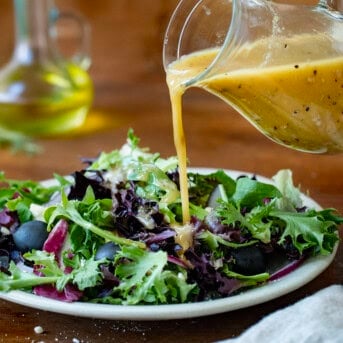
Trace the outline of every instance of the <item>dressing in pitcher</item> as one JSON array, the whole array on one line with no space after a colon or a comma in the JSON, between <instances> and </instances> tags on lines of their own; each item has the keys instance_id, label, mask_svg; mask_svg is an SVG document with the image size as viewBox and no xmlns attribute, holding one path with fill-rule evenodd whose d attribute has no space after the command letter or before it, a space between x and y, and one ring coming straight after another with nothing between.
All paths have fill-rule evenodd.
<instances>
[{"instance_id":1,"label":"dressing in pitcher","mask_svg":"<svg viewBox=\"0 0 343 343\"><path fill-rule=\"evenodd\" d=\"M179 160L180 184L182 198L184 223L189 221L185 139L182 124L182 95L189 87L200 87L221 98L234 108L264 134L276 142L294 149L316 153L337 153L343 151L343 17L341 13L331 8L322 1L315 7L300 5L288 5L259 0L219 1L190 1L181 1L172 18L166 34L164 53L164 61L172 105L175 144Z\"/></svg>"}]
</instances>

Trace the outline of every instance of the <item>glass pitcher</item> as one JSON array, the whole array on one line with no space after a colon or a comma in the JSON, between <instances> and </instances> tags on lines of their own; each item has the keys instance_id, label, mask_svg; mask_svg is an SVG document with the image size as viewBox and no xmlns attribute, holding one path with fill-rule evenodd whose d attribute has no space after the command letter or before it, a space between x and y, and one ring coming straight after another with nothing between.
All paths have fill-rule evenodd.
<instances>
[{"instance_id":1,"label":"glass pitcher","mask_svg":"<svg viewBox=\"0 0 343 343\"><path fill-rule=\"evenodd\" d=\"M175 84L181 85L184 90L190 87L200 87L221 98L234 108L264 134L278 143L298 150L316 153L334 153L343 152L343 28L342 1L320 1L317 6L293 5L264 0L184 0L179 3L171 19L165 35L163 58L169 86Z\"/></svg>"},{"instance_id":2,"label":"glass pitcher","mask_svg":"<svg viewBox=\"0 0 343 343\"><path fill-rule=\"evenodd\" d=\"M92 102L93 94L92 82L86 70L90 64L90 60L88 52L89 38L89 28L82 18L71 13L59 13L52 0L14 0L15 20L15 46L12 58L9 62L0 72L0 127L10 131L22 132L28 135L37 136L44 136L62 133L80 126L84 121ZM74 20L80 29L80 50L70 59L63 58L57 48L56 22L63 17Z\"/></svg>"}]
</instances>

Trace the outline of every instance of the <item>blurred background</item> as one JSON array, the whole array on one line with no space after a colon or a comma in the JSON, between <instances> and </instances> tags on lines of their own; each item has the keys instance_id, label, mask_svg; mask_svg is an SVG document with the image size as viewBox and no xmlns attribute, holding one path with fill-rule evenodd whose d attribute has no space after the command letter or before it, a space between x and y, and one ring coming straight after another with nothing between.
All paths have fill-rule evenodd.
<instances>
[{"instance_id":1,"label":"blurred background","mask_svg":"<svg viewBox=\"0 0 343 343\"><path fill-rule=\"evenodd\" d=\"M179 0L99 0L95 3L89 0L54 0L60 11L71 11L83 15L88 21L91 27L91 53L92 62L89 72L94 84L94 102L85 126L79 131L56 138L39 141L43 146L43 153L37 156L31 157L21 155L15 160L9 151L0 150L0 168L18 178L49 178L53 172L64 173L80 168L80 158L86 156L95 156L102 150L108 151L119 147L125 140L128 128L132 127L141 138L142 146L149 146L152 151L159 151L164 156L175 155L172 135L171 114L168 91L162 61L163 38L170 17ZM289 168L294 171L295 179L301 183L304 189L310 189L331 201L331 193L343 188L342 181L331 176L343 174L341 156L320 156L296 152L273 143L222 101L203 91L191 88L184 96L184 124L187 140L190 165L245 170L271 176L271 170L276 171L282 168ZM13 0L0 0L0 68L10 59L14 46ZM61 38L61 50L67 55L72 53L76 45L73 24L63 21L57 26ZM317 4L315 0L277 0L283 2L302 4ZM65 162L62 166L54 157L63 153ZM320 184L315 185L319 174L322 180ZM343 1L330 1L341 6ZM207 153L204 158L204 148L205 144ZM324 164L326 168L320 168Z\"/></svg>"},{"instance_id":2,"label":"blurred background","mask_svg":"<svg viewBox=\"0 0 343 343\"><path fill-rule=\"evenodd\" d=\"M139 112L140 105L144 104L145 110L150 102L156 109L156 100L163 108L161 115L169 112L169 99L162 62L163 37L170 17L179 0L98 0L96 7L90 0L55 0L55 3L61 12L72 12L80 14L89 22L91 29L91 37L90 54L92 61L89 72L95 86L95 95L93 107L93 118L95 109L98 115L105 115L111 113L110 120L115 126L115 119L122 118L126 111L131 111L133 105ZM0 39L0 67L4 66L11 56L14 48L14 23L13 0L1 0L0 5L0 29L2 33ZM61 52L66 56L70 56L78 45L76 40L78 27L71 21L61 19L57 25ZM218 100L201 91L191 89L184 99L196 97L197 101L204 102L212 102L217 106L227 107L222 104L218 105ZM316 0L279 0L275 2L293 3L316 4ZM91 125L93 129L103 125L93 119ZM332 3L337 3L337 0L328 0ZM112 124L108 121L105 126Z\"/></svg>"},{"instance_id":3,"label":"blurred background","mask_svg":"<svg viewBox=\"0 0 343 343\"><path fill-rule=\"evenodd\" d=\"M157 96L166 97L165 75L162 66L162 46L164 32L172 11L177 4L176 0L161 1L153 0L99 0L95 6L92 1L78 0L58 0L54 2L61 11L72 11L83 15L91 25L91 52L92 62L90 73L95 83L95 106L103 106L122 103L133 97L137 99L149 97L149 92L142 91L142 84L146 88L155 87L150 89L150 95L153 99ZM10 58L14 47L14 32L13 4L12 0L1 0L0 5L1 18L0 23L1 36L0 43L0 66L4 65ZM69 48L68 53L72 52L75 36L74 31L76 27L69 22L62 20L58 27L64 49ZM111 97L106 96L110 93Z\"/></svg>"},{"instance_id":4,"label":"blurred background","mask_svg":"<svg viewBox=\"0 0 343 343\"><path fill-rule=\"evenodd\" d=\"M13 166L13 158L8 150L0 149L0 169L12 171L16 167L17 177L28 177L37 178L35 168L41 163L45 164L46 178L56 169L63 172L80 167L80 156L93 156L104 150L111 150L120 146L125 140L128 128L133 127L138 135L142 137L143 144L157 150L156 139L160 132L159 125L168 126L160 138L169 141L167 151L160 151L165 154L174 154L169 98L162 62L162 50L164 33L172 12L177 4L177 0L160 1L152 0L99 0L96 5L92 1L78 0L56 0L55 4L61 12L73 12L84 17L90 25L91 31L90 53L92 61L89 72L94 84L94 102L84 127L80 130L61 136L37 141L43 146L43 152L37 156L29 157L21 154ZM11 59L14 48L14 0L1 0L0 5L0 69ZM71 21L61 19L57 27L61 52L67 56L72 55L79 43L75 37L78 27ZM64 150L66 165L57 167L49 157L59 153ZM140 123L149 119L153 125L142 127ZM33 169L27 170L28 158ZM158 118L169 118L160 124Z\"/></svg>"}]
</instances>

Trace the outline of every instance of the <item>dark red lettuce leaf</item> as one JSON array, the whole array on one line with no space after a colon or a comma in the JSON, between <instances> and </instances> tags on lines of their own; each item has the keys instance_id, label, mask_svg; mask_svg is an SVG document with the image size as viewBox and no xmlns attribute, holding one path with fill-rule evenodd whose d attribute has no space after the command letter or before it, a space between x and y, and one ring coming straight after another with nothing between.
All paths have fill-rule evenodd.
<instances>
[{"instance_id":1,"label":"dark red lettuce leaf","mask_svg":"<svg viewBox=\"0 0 343 343\"><path fill-rule=\"evenodd\" d=\"M68 224L65 220L61 219L53 228L48 237L44 243L43 248L43 250L49 253L54 253L57 260L61 259L60 258L62 248L68 233Z\"/></svg>"},{"instance_id":2,"label":"dark red lettuce leaf","mask_svg":"<svg viewBox=\"0 0 343 343\"><path fill-rule=\"evenodd\" d=\"M34 287L33 292L34 294L45 297L61 301L68 302L73 302L78 300L83 296L83 292L79 291L76 287L70 284L67 284L64 289L64 290L60 292L52 285L41 285Z\"/></svg>"},{"instance_id":3,"label":"dark red lettuce leaf","mask_svg":"<svg viewBox=\"0 0 343 343\"><path fill-rule=\"evenodd\" d=\"M17 226L19 223L18 217L16 212L11 211L6 208L5 208L0 211L0 225L9 229L14 226Z\"/></svg>"},{"instance_id":4,"label":"dark red lettuce leaf","mask_svg":"<svg viewBox=\"0 0 343 343\"><path fill-rule=\"evenodd\" d=\"M199 293L196 300L200 301L217 298L230 295L243 286L239 280L230 278L220 273L213 265L211 261L212 259L212 255L208 253L197 253L192 249L188 249L185 253L185 255L188 260L193 266L188 272L189 282L196 282L199 288Z\"/></svg>"},{"instance_id":5,"label":"dark red lettuce leaf","mask_svg":"<svg viewBox=\"0 0 343 343\"><path fill-rule=\"evenodd\" d=\"M73 186L71 186L70 191L68 195L68 200L82 200L87 190L88 186L91 186L93 190L96 199L100 199L111 198L111 191L108 187L104 186L104 181L100 172L95 171L91 173L89 171L83 170L81 171L76 171L73 175L75 181ZM86 171L87 173L87 178L85 175Z\"/></svg>"}]
</instances>

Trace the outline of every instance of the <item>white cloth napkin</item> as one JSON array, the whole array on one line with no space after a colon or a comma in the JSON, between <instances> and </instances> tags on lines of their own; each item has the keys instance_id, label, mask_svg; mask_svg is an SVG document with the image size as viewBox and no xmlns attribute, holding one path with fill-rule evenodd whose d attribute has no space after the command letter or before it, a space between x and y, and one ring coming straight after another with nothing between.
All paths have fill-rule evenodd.
<instances>
[{"instance_id":1,"label":"white cloth napkin","mask_svg":"<svg viewBox=\"0 0 343 343\"><path fill-rule=\"evenodd\" d=\"M275 342L286 343L343 343L343 285L333 285L319 291L313 295L305 298L290 306L275 312L267 316L244 332L236 338L223 341L221 343L265 343Z\"/></svg>"}]
</instances>

